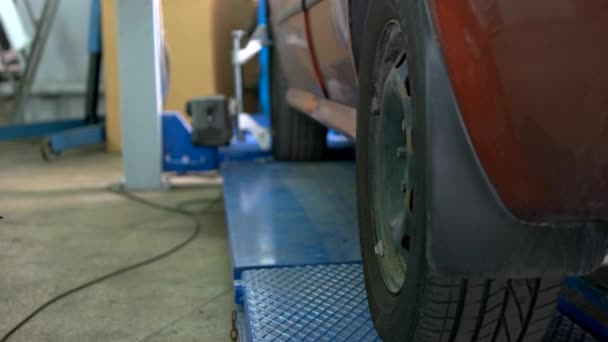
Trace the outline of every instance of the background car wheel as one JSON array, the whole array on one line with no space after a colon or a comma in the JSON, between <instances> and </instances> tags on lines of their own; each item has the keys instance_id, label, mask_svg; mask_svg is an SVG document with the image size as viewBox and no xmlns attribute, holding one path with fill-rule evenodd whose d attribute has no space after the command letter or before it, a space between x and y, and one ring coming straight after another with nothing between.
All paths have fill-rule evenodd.
<instances>
[{"instance_id":1,"label":"background car wheel","mask_svg":"<svg viewBox=\"0 0 608 342\"><path fill-rule=\"evenodd\" d=\"M276 160L287 161L305 161L318 160L322 159L326 148L327 128L306 115L289 106L286 101L285 97L287 88L287 83L283 75L277 52L273 52L271 60L271 86L272 110L273 148L273 155Z\"/></svg>"},{"instance_id":2,"label":"background car wheel","mask_svg":"<svg viewBox=\"0 0 608 342\"><path fill-rule=\"evenodd\" d=\"M360 235L366 286L371 314L379 334L386 341L530 341L542 339L552 317L562 280L530 279L452 279L433 274L428 266L426 257L425 228L426 222L424 165L426 158L424 121L415 109L412 90L416 88L416 79L409 77L408 60L415 57L415 51L407 46L403 12L399 0L376 0L370 2L362 43L359 74L360 96L357 129L357 188Z\"/></svg>"}]
</instances>

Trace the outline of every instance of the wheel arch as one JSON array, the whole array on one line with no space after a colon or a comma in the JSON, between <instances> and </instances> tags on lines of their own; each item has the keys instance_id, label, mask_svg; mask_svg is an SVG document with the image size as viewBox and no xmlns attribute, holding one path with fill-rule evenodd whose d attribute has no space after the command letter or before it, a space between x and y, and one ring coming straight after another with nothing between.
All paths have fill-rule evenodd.
<instances>
[{"instance_id":1,"label":"wheel arch","mask_svg":"<svg viewBox=\"0 0 608 342\"><path fill-rule=\"evenodd\" d=\"M476 154L461 114L457 99L451 84L429 3L424 1L406 0L397 3L405 21L404 27L415 33L408 36L410 76L421 81L412 83L412 88L419 125L424 125L425 136L419 134L414 142L429 157L417 163L424 168L420 172L425 174L425 199L427 226L426 240L427 246L427 260L432 271L443 276L497 278L517 278L552 277L587 274L599 267L606 253L606 244L608 240L608 223L597 221L572 221L555 223L547 222L538 223L520 220L505 207L486 174Z\"/></svg>"}]
</instances>

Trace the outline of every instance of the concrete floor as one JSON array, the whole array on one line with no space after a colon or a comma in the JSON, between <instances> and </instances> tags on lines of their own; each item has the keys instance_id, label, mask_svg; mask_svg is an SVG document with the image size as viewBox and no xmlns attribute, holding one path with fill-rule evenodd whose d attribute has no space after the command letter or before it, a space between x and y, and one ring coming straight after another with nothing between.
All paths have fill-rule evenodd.
<instances>
[{"instance_id":1,"label":"concrete floor","mask_svg":"<svg viewBox=\"0 0 608 342\"><path fill-rule=\"evenodd\" d=\"M193 229L193 221L186 217L150 208L106 191L107 185L121 179L120 156L107 154L100 148L66 154L50 165L40 159L37 142L0 143L0 215L4 217L0 222L0 336L39 305L59 293L122 266L142 260L170 248L187 237ZM140 194L147 198L169 206L186 200L199 199L210 208L200 216L203 230L191 245L166 259L108 280L66 298L49 307L22 328L10 341L229 341L230 317L233 300L229 258L220 179L209 179L194 186L183 186L168 192Z\"/></svg>"}]
</instances>

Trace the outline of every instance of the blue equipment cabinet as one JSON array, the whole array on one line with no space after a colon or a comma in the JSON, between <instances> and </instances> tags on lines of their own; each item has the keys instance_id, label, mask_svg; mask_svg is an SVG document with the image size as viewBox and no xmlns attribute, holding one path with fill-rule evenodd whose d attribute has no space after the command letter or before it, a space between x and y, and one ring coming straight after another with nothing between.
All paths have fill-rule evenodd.
<instances>
[{"instance_id":1,"label":"blue equipment cabinet","mask_svg":"<svg viewBox=\"0 0 608 342\"><path fill-rule=\"evenodd\" d=\"M191 127L179 113L173 112L167 112L162 115L163 167L164 171L183 173L195 171L204 171L217 169L219 164L218 148L192 146Z\"/></svg>"}]
</instances>

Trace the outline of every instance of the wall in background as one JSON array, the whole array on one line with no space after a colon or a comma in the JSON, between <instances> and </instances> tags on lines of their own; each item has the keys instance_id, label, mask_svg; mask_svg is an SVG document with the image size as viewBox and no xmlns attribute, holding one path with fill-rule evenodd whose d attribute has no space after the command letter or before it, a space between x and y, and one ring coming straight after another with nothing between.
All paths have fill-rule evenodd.
<instances>
[{"instance_id":1,"label":"wall in background","mask_svg":"<svg viewBox=\"0 0 608 342\"><path fill-rule=\"evenodd\" d=\"M51 30L50 34L33 87L33 93L25 109L25 122L83 117L84 95L88 59L87 52L87 44L90 4L90 0L61 0L55 21ZM41 10L44 0L30 0L36 12Z\"/></svg>"}]
</instances>

